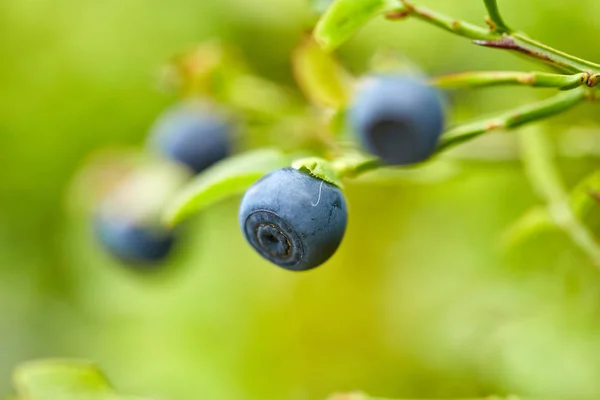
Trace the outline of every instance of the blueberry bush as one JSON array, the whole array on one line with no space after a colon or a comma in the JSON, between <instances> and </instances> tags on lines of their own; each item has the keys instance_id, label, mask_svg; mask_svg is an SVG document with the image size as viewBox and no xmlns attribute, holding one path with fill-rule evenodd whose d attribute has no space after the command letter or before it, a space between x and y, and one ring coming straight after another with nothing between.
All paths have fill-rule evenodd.
<instances>
[{"instance_id":1,"label":"blueberry bush","mask_svg":"<svg viewBox=\"0 0 600 400\"><path fill-rule=\"evenodd\" d=\"M348 380L328 400L385 400L405 398L584 400L598 398L595 326L585 318L598 312L597 289L583 289L598 281L600 176L593 163L579 165L576 173L559 169L558 159L566 153L593 154L599 142L569 139L556 133L557 115L573 111L580 121L595 108L573 110L576 106L596 101L600 65L558 50L532 38L505 19L496 0L482 0L486 24L476 25L423 6L416 0L335 0L306 2L312 9L310 28L295 37L288 59L291 85L257 72L233 41L207 40L170 57L162 69L157 84L171 98L144 127L144 145L129 149L99 151L85 160L69 190L73 211L86 221L86 229L74 236L92 237L97 254L122 268L117 278L97 275L115 294L80 285L76 298L94 298L100 323L78 326L87 337L115 322L132 318L119 294L140 290L137 282L167 279L178 259L200 257L211 248L194 245L196 235L227 237L219 252L244 255L221 267L221 255L211 261L212 268L241 267L227 276L236 281L263 284L267 293L289 301L298 313L318 313L318 303L303 311L284 288L288 279L312 281L336 262L352 263L344 248L353 249L362 270L350 269L356 280L339 299L325 305L328 310L307 333L300 328L299 342L326 355L345 335L321 343L320 334L333 329L341 303L367 318L396 313L402 317L385 319L382 342L401 347L407 360L429 354L427 362L417 363L424 371L412 372L410 361L399 373L413 378L415 387L395 386L396 371L386 371L385 346L365 345L366 357L381 361L376 372L390 381L385 392L370 396L371 387L347 387ZM502 198L471 190L485 215L506 215L493 207L516 199L518 190L532 190L537 197L509 213L511 223L493 231L502 257L522 257L526 265L532 257L519 253L519 248L556 234L541 246L540 263L551 263L551 247L567 246L576 255L578 272L556 271L530 283L540 296L531 301L525 291L516 292L511 282L490 285L500 274L470 281L464 294L446 288L444 280L461 281L461 259L450 261L454 244L464 231L459 217L449 229L448 212L469 214L461 203L440 192L431 208L412 213L406 204L419 202L418 186L455 178L457 160L487 164L508 147L520 162L517 174L528 182L512 188L499 171L490 187L498 187ZM140 325L145 343L122 336L123 359L131 347L141 346L143 353L160 354L162 346L189 358L186 345L194 347L198 325L172 321L197 313L228 329L210 326L216 348L227 349L226 359L248 349L227 345L228 334L246 329L247 312L239 312L240 320L215 315L208 309L215 295L224 291L218 283L201 294L190 288L175 306L154 293ZM13 373L14 400L150 400L156 397L124 394L91 362L68 358L48 358L21 364ZM441 62L443 73L427 73L418 63L387 49L367 45L368 61L345 63L344 47L365 29L384 20L391 25L418 21L477 46L460 55L459 72ZM233 383L205 366L176 373L168 363L152 368L154 375L180 382L201 377L229 393L201 392L202 398L245 398ZM418 264L424 252L433 254L450 271L435 281L427 270L407 274L376 271L383 259ZM508 109L483 116L481 100L469 103L472 94L489 87L517 91L498 101ZM285 397L277 397L281 377L258 376L248 385L269 398L309 399L313 392L292 391ZM417 254L403 254L385 219L406 221L407 241L426 243ZM491 69L498 60L485 67L486 54L516 55L535 71ZM410 326L426 311L433 316L432 330L447 331L447 346L428 336L430 330ZM448 360L459 360L468 370L481 371L477 383L470 386ZM580 295L585 306L574 316L561 309L579 303L569 297L560 305L560 284L565 293ZM227 308L274 301L269 295L246 300L242 291ZM288 348L281 343L270 359L255 355L273 342L247 353L273 365ZM287 327L277 327L278 313L257 316L258 325L274 325L285 337ZM421 41L422 49L435 57L439 49L427 48L426 33L392 40ZM581 328L583 339L568 342L574 353L561 353L556 347ZM328 376L330 368L313 361L297 368ZM429 385L421 377L448 374L434 390L416 390ZM373 339L361 320L352 325L360 342ZM429 223L441 232L437 237L416 232L422 223ZM406 277L398 298L396 289L376 285ZM476 168L461 174L465 187L478 178ZM520 344L488 360L486 350ZM468 292L480 292L481 308L474 311ZM519 370L504 381L496 378L502 368ZM549 347L548 373L536 372ZM377 274L381 274L372 293L361 290ZM281 267L259 276L256 265ZM465 223L465 231L479 223L476 212ZM351 365L358 376L369 370L369 365ZM524 339L528 330L548 334L540 344L535 333ZM403 343L419 343L422 335L427 346L413 349ZM562 310L560 322L551 317L554 308ZM197 393L188 395L182 386L180 398L199 398ZM453 321L478 320L473 328ZM485 289L488 285L503 295L496 298ZM377 301L378 306L361 313L360 308ZM350 355L335 366L355 363ZM516 282L527 272L510 272ZM402 190L390 196L382 186ZM510 304L497 305L498 298L510 298ZM563 328L555 334L547 329L555 324ZM148 354L145 364L160 364ZM210 355L212 342L200 349ZM541 358L522 357L529 350ZM120 372L132 370L124 360ZM483 70L465 69L470 62ZM228 217L214 211L224 206ZM160 342L167 336L179 344ZM580 359L594 359L582 367ZM422 289L436 293L430 299ZM282 376L295 375L281 368ZM373 251L363 243L376 243ZM355 223L363 229L352 232Z\"/></svg>"}]
</instances>

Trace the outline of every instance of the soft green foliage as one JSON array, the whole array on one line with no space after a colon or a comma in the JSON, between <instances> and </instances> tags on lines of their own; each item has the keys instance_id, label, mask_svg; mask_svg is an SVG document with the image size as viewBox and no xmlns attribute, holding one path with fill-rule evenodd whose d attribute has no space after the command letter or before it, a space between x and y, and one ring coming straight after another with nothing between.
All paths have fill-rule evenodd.
<instances>
[{"instance_id":1,"label":"soft green foliage","mask_svg":"<svg viewBox=\"0 0 600 400\"><path fill-rule=\"evenodd\" d=\"M595 264L600 265L600 247L593 235L587 228L579 217L588 203L582 201L581 191L587 184L582 185L574 190L570 198L564 187L557 168L554 164L554 153L550 143L544 131L540 128L533 126L521 134L521 150L526 172L534 188L546 204L546 210L532 209L510 230L508 243L514 242L530 234L537 233L544 228L550 227L549 220L565 232L570 238L590 259ZM592 176L590 184L595 181L596 177Z\"/></svg>"},{"instance_id":2,"label":"soft green foliage","mask_svg":"<svg viewBox=\"0 0 600 400\"><path fill-rule=\"evenodd\" d=\"M600 171L596 171L583 178L571 192L570 199L570 205L578 217L582 222L593 221L600 210Z\"/></svg>"},{"instance_id":3,"label":"soft green foliage","mask_svg":"<svg viewBox=\"0 0 600 400\"><path fill-rule=\"evenodd\" d=\"M276 150L262 149L233 156L214 165L195 178L174 197L172 201L166 208L164 220L167 225L173 226L210 205L230 196L242 192L267 173L275 169L289 165L291 157Z\"/></svg>"},{"instance_id":4,"label":"soft green foliage","mask_svg":"<svg viewBox=\"0 0 600 400\"><path fill-rule=\"evenodd\" d=\"M341 45L359 30L363 25L376 16L384 12L392 10L399 7L397 0L335 0L316 25L314 35L318 43L327 51L332 51Z\"/></svg>"},{"instance_id":5,"label":"soft green foliage","mask_svg":"<svg viewBox=\"0 0 600 400\"><path fill-rule=\"evenodd\" d=\"M92 364L84 361L60 360L46 360L28 363L17 368L14 375L15 384L19 395L30 400L46 400L63 399L67 400L84 399L103 399L114 392L105 376Z\"/></svg>"},{"instance_id":6,"label":"soft green foliage","mask_svg":"<svg viewBox=\"0 0 600 400\"><path fill-rule=\"evenodd\" d=\"M281 118L289 99L303 99L292 75L290 56L305 31L313 25L314 14L303 0L178 0L140 4L124 1L38 1L0 0L0 54L0 130L2 174L0 192L0 393L11 393L10 370L23 361L54 355L76 355L98 362L113 379L118 389L166 400L243 400L323 399L335 391L361 389L380 399L486 399L490 393L528 394L539 399L591 400L599 398L600 344L598 313L600 278L597 268L561 228L543 229L499 253L495 246L504 231L529 209L548 209L525 176L516 143L522 132L489 132L439 155L426 166L413 169L373 169L356 179L343 179L351 214L346 237L337 255L322 269L300 277L272 268L249 250L239 229L236 214L238 202L223 199L186 226L187 239L177 257L165 264L161 274L138 275L105 256L89 233L89 219L71 193L72 181L90 154L100 148L140 147L154 118L176 99L157 90L151 78L166 59L193 43L219 37L238 46L257 76L239 75L223 97L252 118L243 138L248 151L264 146L309 143L321 151L323 143L306 121L306 109L293 104L294 115ZM404 21L373 20L341 48L337 58L356 76L370 73L368 60L382 48L412 60L428 75L474 70L530 71L536 64L435 30L423 16L412 14ZM596 0L582 0L567 8L565 0L500 0L509 27L523 28L548 43L591 60L600 60L600 49L589 40L600 36ZM565 191L576 190L587 211L579 217L596 240L600 227L595 220L594 194L578 183L598 167L598 105L585 105L557 116L545 127ZM455 90L449 93L453 125L552 96L556 90L506 86L480 90ZM481 1L422 1L448 17L434 21L445 30L482 39L496 37L482 22L484 8ZM326 159L337 170L345 153L326 153ZM480 25L453 24L457 16Z\"/></svg>"},{"instance_id":7,"label":"soft green foliage","mask_svg":"<svg viewBox=\"0 0 600 400\"><path fill-rule=\"evenodd\" d=\"M547 207L543 206L538 206L529 210L512 225L504 234L502 238L502 245L508 250L514 246L520 244L535 235L537 235L549 229L560 229L553 220Z\"/></svg>"},{"instance_id":8,"label":"soft green foliage","mask_svg":"<svg viewBox=\"0 0 600 400\"><path fill-rule=\"evenodd\" d=\"M117 394L101 371L94 365L86 361L53 359L30 362L20 366L16 370L14 376L15 385L19 396L27 400L151 400L146 398Z\"/></svg>"},{"instance_id":9,"label":"soft green foliage","mask_svg":"<svg viewBox=\"0 0 600 400\"><path fill-rule=\"evenodd\" d=\"M330 54L324 52L318 44L310 37L302 42L294 52L292 60L293 68L296 80L299 86L310 100L317 105L325 107L331 107L335 109L340 109L346 105L349 99L352 87L352 79L342 66L335 61Z\"/></svg>"}]
</instances>

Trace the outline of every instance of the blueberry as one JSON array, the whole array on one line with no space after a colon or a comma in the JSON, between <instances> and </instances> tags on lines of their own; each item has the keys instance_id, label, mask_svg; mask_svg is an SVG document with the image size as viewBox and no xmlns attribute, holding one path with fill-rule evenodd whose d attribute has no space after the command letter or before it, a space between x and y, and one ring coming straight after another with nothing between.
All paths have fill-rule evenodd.
<instances>
[{"instance_id":1,"label":"blueberry","mask_svg":"<svg viewBox=\"0 0 600 400\"><path fill-rule=\"evenodd\" d=\"M246 239L258 253L268 260L279 266L289 270L300 271L312 269L327 261L335 252L341 243L347 224L347 206L342 192L335 186L293 168L284 168L272 172L259 180L246 192L242 200L239 212L239 222Z\"/></svg>"},{"instance_id":2,"label":"blueberry","mask_svg":"<svg viewBox=\"0 0 600 400\"><path fill-rule=\"evenodd\" d=\"M224 114L216 109L197 103L187 102L176 105L164 112L156 121L151 129L150 138L152 146L167 158L188 166L194 173L198 173L230 155L232 151L231 146L232 123Z\"/></svg>"},{"instance_id":3,"label":"blueberry","mask_svg":"<svg viewBox=\"0 0 600 400\"><path fill-rule=\"evenodd\" d=\"M173 233L162 228L146 226L118 216L100 213L96 217L94 223L95 233L97 238L106 250L120 261L128 264L143 265L151 265L162 261L168 256L172 249L175 242L175 238Z\"/></svg>"},{"instance_id":4,"label":"blueberry","mask_svg":"<svg viewBox=\"0 0 600 400\"><path fill-rule=\"evenodd\" d=\"M406 165L421 162L429 158L433 153L444 128L444 108L440 95L436 90L417 78L403 75L372 76L359 91L349 113L349 124L366 150L381 159L383 163L390 165Z\"/></svg>"},{"instance_id":5,"label":"blueberry","mask_svg":"<svg viewBox=\"0 0 600 400\"><path fill-rule=\"evenodd\" d=\"M172 253L179 237L178 233L168 229L161 224L162 211L174 192L180 189L190 178L190 171L178 164L163 160L157 163L140 164L126 173L116 182L98 199L92 221L96 238L105 250L123 263L135 266L151 266L163 261Z\"/></svg>"}]
</instances>

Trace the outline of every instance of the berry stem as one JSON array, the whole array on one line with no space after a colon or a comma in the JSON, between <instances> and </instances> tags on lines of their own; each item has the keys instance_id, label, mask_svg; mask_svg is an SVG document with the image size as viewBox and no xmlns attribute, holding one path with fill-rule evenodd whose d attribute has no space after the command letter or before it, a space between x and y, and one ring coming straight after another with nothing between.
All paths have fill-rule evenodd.
<instances>
[{"instance_id":1,"label":"berry stem","mask_svg":"<svg viewBox=\"0 0 600 400\"><path fill-rule=\"evenodd\" d=\"M444 75L436 77L431 80L431 84L443 88L472 87L480 87L502 85L520 85L538 87L553 87L563 89L571 89L584 84L588 81L589 74L585 73L579 73L571 75L566 75L536 72L500 71L475 71L473 72L468 72Z\"/></svg>"},{"instance_id":2,"label":"berry stem","mask_svg":"<svg viewBox=\"0 0 600 400\"><path fill-rule=\"evenodd\" d=\"M554 161L555 156L550 142L542 129L536 126L525 131L519 136L521 153L522 158L527 175L538 193L545 201L547 210L554 223L567 234L570 238L596 265L600 267L600 247L590 232L578 219L570 204L569 196L565 189Z\"/></svg>"},{"instance_id":3,"label":"berry stem","mask_svg":"<svg viewBox=\"0 0 600 400\"><path fill-rule=\"evenodd\" d=\"M359 153L348 153L341 157L336 159L331 164L339 177L343 177L350 178L355 177L363 173L379 168L383 166L380 160L376 157Z\"/></svg>"},{"instance_id":4,"label":"berry stem","mask_svg":"<svg viewBox=\"0 0 600 400\"><path fill-rule=\"evenodd\" d=\"M527 123L543 119L558 114L571 108L585 99L588 92L585 88L579 88L574 90L562 93L541 101L516 108L493 118L474 122L456 127L451 129L444 134L438 148L437 153L443 151L449 148L493 130L502 129L510 129L518 127Z\"/></svg>"},{"instance_id":5,"label":"berry stem","mask_svg":"<svg viewBox=\"0 0 600 400\"><path fill-rule=\"evenodd\" d=\"M485 6L488 12L489 20L491 23L490 28L496 32L509 33L512 31L504 22L499 10L496 0L484 0Z\"/></svg>"},{"instance_id":6,"label":"berry stem","mask_svg":"<svg viewBox=\"0 0 600 400\"><path fill-rule=\"evenodd\" d=\"M470 23L449 17L424 7L414 5L407 0L399 0L403 7L386 15L388 19L400 19L412 16L463 37L473 39L475 44L487 47L516 51L530 57L572 73L581 72L593 75L600 74L600 65L568 54L550 47L532 39L521 33L513 32L508 29L501 18L495 0L484 0L490 15L489 19L493 29L486 29Z\"/></svg>"}]
</instances>

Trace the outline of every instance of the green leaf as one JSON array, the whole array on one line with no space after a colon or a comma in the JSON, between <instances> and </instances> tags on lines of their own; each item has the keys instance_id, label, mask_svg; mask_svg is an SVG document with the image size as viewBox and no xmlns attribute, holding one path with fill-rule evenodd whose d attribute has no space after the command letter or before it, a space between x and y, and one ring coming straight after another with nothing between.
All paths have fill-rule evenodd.
<instances>
[{"instance_id":1,"label":"green leaf","mask_svg":"<svg viewBox=\"0 0 600 400\"><path fill-rule=\"evenodd\" d=\"M166 225L173 226L179 223L208 206L230 196L244 191L260 178L275 169L281 168L290 165L291 157L276 150L266 149L260 149L241 154L225 159L206 170L196 177L178 193L174 197L167 206L163 215L163 220Z\"/></svg>"},{"instance_id":2,"label":"green leaf","mask_svg":"<svg viewBox=\"0 0 600 400\"><path fill-rule=\"evenodd\" d=\"M553 219L546 207L542 206L538 206L531 209L526 213L507 229L502 238L502 243L503 247L508 248L517 245L533 235L541 233L548 230L553 230L559 228Z\"/></svg>"},{"instance_id":3,"label":"green leaf","mask_svg":"<svg viewBox=\"0 0 600 400\"><path fill-rule=\"evenodd\" d=\"M595 211L600 211L600 171L596 171L585 178L571 191L570 202L571 207L577 216L579 218L585 220L588 216Z\"/></svg>"},{"instance_id":4,"label":"green leaf","mask_svg":"<svg viewBox=\"0 0 600 400\"><path fill-rule=\"evenodd\" d=\"M18 367L14 374L14 380L18 395L29 400L72 400L99 399L115 394L107 379L92 363L74 360L44 360L26 363Z\"/></svg>"},{"instance_id":5,"label":"green leaf","mask_svg":"<svg viewBox=\"0 0 600 400\"><path fill-rule=\"evenodd\" d=\"M317 44L312 36L302 41L295 50L292 57L292 64L295 77L299 86L307 98L316 105L326 107L331 107L335 109L339 109L346 105L350 97L350 93L352 88L352 79L349 73Z\"/></svg>"},{"instance_id":6,"label":"green leaf","mask_svg":"<svg viewBox=\"0 0 600 400\"><path fill-rule=\"evenodd\" d=\"M327 51L332 51L348 40L351 36L370 20L379 14L389 11L395 10L400 8L399 2L395 0L337 0L330 6L320 19L315 28L314 35L316 40L323 49Z\"/></svg>"},{"instance_id":7,"label":"green leaf","mask_svg":"<svg viewBox=\"0 0 600 400\"><path fill-rule=\"evenodd\" d=\"M592 232L596 237L600 232L600 171L596 171L587 176L570 191L569 204L576 218Z\"/></svg>"},{"instance_id":8,"label":"green leaf","mask_svg":"<svg viewBox=\"0 0 600 400\"><path fill-rule=\"evenodd\" d=\"M310 157L308 158L298 159L291 164L293 168L306 172L317 178L342 188L344 187L336 170L330 162L324 159L317 157Z\"/></svg>"}]
</instances>

